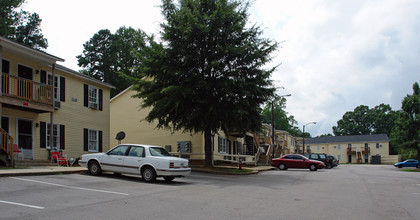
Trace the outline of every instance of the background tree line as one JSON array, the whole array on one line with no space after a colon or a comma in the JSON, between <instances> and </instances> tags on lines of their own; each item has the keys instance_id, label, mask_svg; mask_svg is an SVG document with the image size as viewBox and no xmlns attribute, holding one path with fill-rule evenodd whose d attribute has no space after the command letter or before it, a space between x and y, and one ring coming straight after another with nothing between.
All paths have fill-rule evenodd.
<instances>
[{"instance_id":1,"label":"background tree line","mask_svg":"<svg viewBox=\"0 0 420 220\"><path fill-rule=\"evenodd\" d=\"M413 85L413 93L406 96L402 102L401 110L394 111L388 104L381 104L370 109L368 106L362 105L358 106L352 111L346 112L341 119L337 122L337 126L333 126L333 132L335 136L350 135L360 135L383 134L387 134L390 138L390 154L402 154L404 158L420 158L420 94L419 83L415 82Z\"/></svg>"}]
</instances>

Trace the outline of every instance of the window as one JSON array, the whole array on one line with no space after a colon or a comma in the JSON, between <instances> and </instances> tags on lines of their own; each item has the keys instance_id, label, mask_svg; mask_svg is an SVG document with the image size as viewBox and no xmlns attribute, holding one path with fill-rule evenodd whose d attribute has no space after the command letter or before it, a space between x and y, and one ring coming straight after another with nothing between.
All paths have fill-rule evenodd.
<instances>
[{"instance_id":1,"label":"window","mask_svg":"<svg viewBox=\"0 0 420 220\"><path fill-rule=\"evenodd\" d=\"M150 147L149 150L151 155L154 156L171 156L165 149L158 147Z\"/></svg>"},{"instance_id":2,"label":"window","mask_svg":"<svg viewBox=\"0 0 420 220\"><path fill-rule=\"evenodd\" d=\"M128 156L137 157L144 157L144 149L143 147L133 146L132 146L128 154Z\"/></svg>"},{"instance_id":3,"label":"window","mask_svg":"<svg viewBox=\"0 0 420 220\"><path fill-rule=\"evenodd\" d=\"M365 143L365 148L369 147L368 146L368 143Z\"/></svg>"},{"instance_id":4,"label":"window","mask_svg":"<svg viewBox=\"0 0 420 220\"><path fill-rule=\"evenodd\" d=\"M348 148L352 148L352 144L348 144Z\"/></svg>"},{"instance_id":5,"label":"window","mask_svg":"<svg viewBox=\"0 0 420 220\"><path fill-rule=\"evenodd\" d=\"M117 147L108 152L108 155L123 156L124 156L129 146L125 145L121 145Z\"/></svg>"},{"instance_id":6,"label":"window","mask_svg":"<svg viewBox=\"0 0 420 220\"><path fill-rule=\"evenodd\" d=\"M88 151L91 152L98 152L98 131L96 130L89 129L88 132Z\"/></svg>"},{"instance_id":7,"label":"window","mask_svg":"<svg viewBox=\"0 0 420 220\"><path fill-rule=\"evenodd\" d=\"M60 149L59 143L59 126L57 124L53 124L53 134L52 132L53 147L52 149L56 150ZM47 140L47 148L50 149L51 149L51 125L49 122L47 125L47 131L46 136Z\"/></svg>"},{"instance_id":8,"label":"window","mask_svg":"<svg viewBox=\"0 0 420 220\"><path fill-rule=\"evenodd\" d=\"M10 70L10 62L6 60L3 60L2 58L2 72L7 74L11 73L9 72Z\"/></svg>"},{"instance_id":9,"label":"window","mask_svg":"<svg viewBox=\"0 0 420 220\"><path fill-rule=\"evenodd\" d=\"M306 148L309 152L310 149L310 146L306 146Z\"/></svg>"},{"instance_id":10,"label":"window","mask_svg":"<svg viewBox=\"0 0 420 220\"><path fill-rule=\"evenodd\" d=\"M219 153L227 153L227 139L225 138L219 137L218 140Z\"/></svg>"},{"instance_id":11,"label":"window","mask_svg":"<svg viewBox=\"0 0 420 220\"><path fill-rule=\"evenodd\" d=\"M60 101L60 77L56 75L54 75L54 81L53 78L52 73L48 73L46 77L47 77L47 85L53 86L54 92L54 100L59 101Z\"/></svg>"},{"instance_id":12,"label":"window","mask_svg":"<svg viewBox=\"0 0 420 220\"><path fill-rule=\"evenodd\" d=\"M92 129L88 128L84 128L83 131L83 149L84 151L93 152L102 152L103 148L102 146L103 144L103 138L102 131L100 130Z\"/></svg>"},{"instance_id":13,"label":"window","mask_svg":"<svg viewBox=\"0 0 420 220\"><path fill-rule=\"evenodd\" d=\"M98 89L95 87L89 86L88 91L88 106L91 108L97 109L98 107Z\"/></svg>"},{"instance_id":14,"label":"window","mask_svg":"<svg viewBox=\"0 0 420 220\"><path fill-rule=\"evenodd\" d=\"M341 159L341 155L337 155L337 160L340 161Z\"/></svg>"},{"instance_id":15,"label":"window","mask_svg":"<svg viewBox=\"0 0 420 220\"><path fill-rule=\"evenodd\" d=\"M379 148L380 146L380 144L378 143L376 143L376 148Z\"/></svg>"},{"instance_id":16,"label":"window","mask_svg":"<svg viewBox=\"0 0 420 220\"><path fill-rule=\"evenodd\" d=\"M317 145L317 151L320 151L320 145Z\"/></svg>"},{"instance_id":17,"label":"window","mask_svg":"<svg viewBox=\"0 0 420 220\"><path fill-rule=\"evenodd\" d=\"M103 90L100 89L96 87L86 84L84 84L84 106L90 108L96 109L100 111L104 110L103 109Z\"/></svg>"},{"instance_id":18,"label":"window","mask_svg":"<svg viewBox=\"0 0 420 220\"><path fill-rule=\"evenodd\" d=\"M341 149L341 145L339 143L337 146L338 151L339 150Z\"/></svg>"}]
</instances>

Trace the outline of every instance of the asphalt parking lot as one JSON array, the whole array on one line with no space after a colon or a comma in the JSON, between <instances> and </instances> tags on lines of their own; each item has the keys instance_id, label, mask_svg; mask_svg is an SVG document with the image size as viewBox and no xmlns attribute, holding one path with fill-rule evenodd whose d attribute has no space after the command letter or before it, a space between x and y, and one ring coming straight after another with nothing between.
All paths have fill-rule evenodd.
<instances>
[{"instance_id":1,"label":"asphalt parking lot","mask_svg":"<svg viewBox=\"0 0 420 220\"><path fill-rule=\"evenodd\" d=\"M341 165L337 168L312 172L306 170L266 171L255 175L237 176L219 175L193 172L189 177L176 179L171 183L167 183L162 180L152 184L142 182L140 177L132 176L107 174L98 177L85 174L51 175L38 176L0 177L0 219L200 219L420 219L420 172L403 172L391 166L351 165Z\"/></svg>"}]
</instances>

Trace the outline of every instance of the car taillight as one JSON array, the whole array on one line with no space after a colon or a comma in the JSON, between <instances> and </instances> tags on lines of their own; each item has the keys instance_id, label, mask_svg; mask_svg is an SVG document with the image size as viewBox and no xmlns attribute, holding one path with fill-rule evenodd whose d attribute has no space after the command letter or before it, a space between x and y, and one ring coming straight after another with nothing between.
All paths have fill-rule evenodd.
<instances>
[{"instance_id":1,"label":"car taillight","mask_svg":"<svg viewBox=\"0 0 420 220\"><path fill-rule=\"evenodd\" d=\"M170 162L169 164L169 168L174 168L174 162Z\"/></svg>"}]
</instances>

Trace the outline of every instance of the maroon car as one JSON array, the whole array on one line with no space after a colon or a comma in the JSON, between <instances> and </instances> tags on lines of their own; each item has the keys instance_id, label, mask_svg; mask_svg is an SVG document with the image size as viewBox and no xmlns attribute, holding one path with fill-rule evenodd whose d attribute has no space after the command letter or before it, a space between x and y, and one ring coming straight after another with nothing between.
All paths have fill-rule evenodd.
<instances>
[{"instance_id":1,"label":"maroon car","mask_svg":"<svg viewBox=\"0 0 420 220\"><path fill-rule=\"evenodd\" d=\"M311 171L316 171L317 169L321 169L325 167L325 164L321 161L311 160L307 158L304 156L296 154L289 154L283 156L279 158L272 159L271 166L276 167L277 167L281 170L286 170L289 168L295 168L308 169Z\"/></svg>"}]
</instances>

